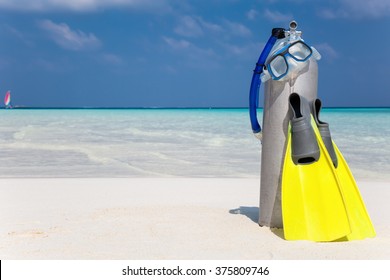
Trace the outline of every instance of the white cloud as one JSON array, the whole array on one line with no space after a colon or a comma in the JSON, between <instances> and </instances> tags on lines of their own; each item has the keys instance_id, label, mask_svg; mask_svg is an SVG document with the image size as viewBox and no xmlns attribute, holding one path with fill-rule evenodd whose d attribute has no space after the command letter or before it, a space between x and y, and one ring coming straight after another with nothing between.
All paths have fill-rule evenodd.
<instances>
[{"instance_id":1,"label":"white cloud","mask_svg":"<svg viewBox=\"0 0 390 280\"><path fill-rule=\"evenodd\" d=\"M204 34L201 26L198 20L197 21L194 17L188 16L184 16L179 19L179 23L175 29L173 30L178 34L187 37L198 37Z\"/></svg>"},{"instance_id":2,"label":"white cloud","mask_svg":"<svg viewBox=\"0 0 390 280\"><path fill-rule=\"evenodd\" d=\"M230 34L242 37L248 37L252 35L252 32L244 25L240 23L225 20L225 24Z\"/></svg>"},{"instance_id":3,"label":"white cloud","mask_svg":"<svg viewBox=\"0 0 390 280\"><path fill-rule=\"evenodd\" d=\"M319 16L326 19L334 19L338 17L338 16L335 11L334 11L330 9L324 8L325 9L321 9L318 13Z\"/></svg>"},{"instance_id":4,"label":"white cloud","mask_svg":"<svg viewBox=\"0 0 390 280\"><path fill-rule=\"evenodd\" d=\"M58 64L52 61L47 60L42 58L37 58L32 62L34 62L34 66L36 66L40 69L43 69L50 72L57 71L63 66L59 67Z\"/></svg>"},{"instance_id":5,"label":"white cloud","mask_svg":"<svg viewBox=\"0 0 390 280\"><path fill-rule=\"evenodd\" d=\"M199 17L197 17L197 19L204 30L206 30L212 32L219 32L223 31L223 27L220 25L210 22L203 20L203 18Z\"/></svg>"},{"instance_id":6,"label":"white cloud","mask_svg":"<svg viewBox=\"0 0 390 280\"><path fill-rule=\"evenodd\" d=\"M271 11L268 9L267 8L264 12L264 16L268 19L274 22L285 22L289 21L293 19L293 15L288 13L289 14L284 14L280 12L276 11Z\"/></svg>"},{"instance_id":7,"label":"white cloud","mask_svg":"<svg viewBox=\"0 0 390 280\"><path fill-rule=\"evenodd\" d=\"M249 37L253 34L246 26L238 22L234 22L224 19L222 20L220 24L204 20L201 16L190 16L186 15L179 18L178 25L174 28L174 32L179 35L184 37L191 38L196 38L204 36L209 36L215 39L217 37L214 35L221 35L230 37L232 36L245 37Z\"/></svg>"},{"instance_id":8,"label":"white cloud","mask_svg":"<svg viewBox=\"0 0 390 280\"><path fill-rule=\"evenodd\" d=\"M239 22L235 22L224 19L220 24L204 20L201 16L187 16L189 15L180 17L178 25L174 28L174 32L179 35L190 38L194 38L204 36L227 34L235 36L244 37L248 37L252 35L252 33L249 28Z\"/></svg>"},{"instance_id":9,"label":"white cloud","mask_svg":"<svg viewBox=\"0 0 390 280\"><path fill-rule=\"evenodd\" d=\"M78 51L95 49L99 47L101 44L100 40L92 33L87 34L82 31L78 30L72 30L67 24L63 23L58 24L53 22L49 20L43 20L38 23L41 28L46 31L52 40L61 47L68 50Z\"/></svg>"},{"instance_id":10,"label":"white cloud","mask_svg":"<svg viewBox=\"0 0 390 280\"><path fill-rule=\"evenodd\" d=\"M252 10L248 11L246 15L249 20L255 20L259 13L254 9L250 9Z\"/></svg>"},{"instance_id":11,"label":"white cloud","mask_svg":"<svg viewBox=\"0 0 390 280\"><path fill-rule=\"evenodd\" d=\"M101 55L101 56L104 62L106 62L113 65L119 65L123 64L123 59L117 55L109 53L105 53Z\"/></svg>"},{"instance_id":12,"label":"white cloud","mask_svg":"<svg viewBox=\"0 0 390 280\"><path fill-rule=\"evenodd\" d=\"M333 60L338 58L340 56L338 52L330 45L327 43L322 43L315 45L315 47L325 59Z\"/></svg>"},{"instance_id":13,"label":"white cloud","mask_svg":"<svg viewBox=\"0 0 390 280\"><path fill-rule=\"evenodd\" d=\"M223 31L223 27L219 25L205 20L202 17L198 16L190 16L186 15L188 16L182 16L179 20L179 24L175 27L174 32L182 36L187 37L198 37L202 36L207 32L219 32Z\"/></svg>"},{"instance_id":14,"label":"white cloud","mask_svg":"<svg viewBox=\"0 0 390 280\"><path fill-rule=\"evenodd\" d=\"M189 66L192 68L201 68L199 69L209 68L213 67L214 68L219 66L218 61L218 56L212 49L208 48L202 48L186 40L180 39L176 39L168 37L162 37L167 46L169 46L171 50L175 55L175 56L180 55L182 59L175 59L177 64L180 64Z\"/></svg>"},{"instance_id":15,"label":"white cloud","mask_svg":"<svg viewBox=\"0 0 390 280\"><path fill-rule=\"evenodd\" d=\"M319 15L323 17L328 19L341 18L375 18L390 17L390 0L338 0L337 5L334 4L332 8L326 8L319 11ZM337 8L333 8L335 6L339 6Z\"/></svg>"},{"instance_id":16,"label":"white cloud","mask_svg":"<svg viewBox=\"0 0 390 280\"><path fill-rule=\"evenodd\" d=\"M250 43L239 45L230 43L226 43L222 44L222 46L226 51L229 56L237 56L248 58L252 60L254 59L253 54L255 54L259 53L264 46L264 44L258 43Z\"/></svg>"},{"instance_id":17,"label":"white cloud","mask_svg":"<svg viewBox=\"0 0 390 280\"><path fill-rule=\"evenodd\" d=\"M125 7L141 9L157 9L161 10L169 7L168 0L0 0L0 8L5 9L25 11L53 11L59 10L82 11L92 11L104 8L121 7Z\"/></svg>"},{"instance_id":18,"label":"white cloud","mask_svg":"<svg viewBox=\"0 0 390 280\"><path fill-rule=\"evenodd\" d=\"M180 50L187 49L192 45L189 41L181 39L179 40L167 37L163 37L163 39L167 45L168 44L171 47L176 50Z\"/></svg>"},{"instance_id":19,"label":"white cloud","mask_svg":"<svg viewBox=\"0 0 390 280\"><path fill-rule=\"evenodd\" d=\"M4 24L3 26L6 31L10 34L17 38L21 41L26 45L29 46L33 46L34 44L33 42L29 40L27 35L15 28L14 27L7 24Z\"/></svg>"},{"instance_id":20,"label":"white cloud","mask_svg":"<svg viewBox=\"0 0 390 280\"><path fill-rule=\"evenodd\" d=\"M163 39L167 45L171 47L172 49L176 51L180 51L184 52L188 56L192 58L199 58L210 57L215 55L214 51L211 49L207 49L201 48L190 42L186 40L180 39L176 39L168 37L163 37Z\"/></svg>"}]
</instances>

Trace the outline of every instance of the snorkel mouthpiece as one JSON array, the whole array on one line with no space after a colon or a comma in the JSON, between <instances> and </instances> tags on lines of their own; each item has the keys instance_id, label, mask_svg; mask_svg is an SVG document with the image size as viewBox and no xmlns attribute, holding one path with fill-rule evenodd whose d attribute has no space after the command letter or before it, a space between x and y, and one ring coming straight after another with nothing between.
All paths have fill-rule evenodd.
<instances>
[{"instance_id":1,"label":"snorkel mouthpiece","mask_svg":"<svg viewBox=\"0 0 390 280\"><path fill-rule=\"evenodd\" d=\"M272 37L275 37L277 39L281 39L285 38L285 29L283 28L273 28L272 31Z\"/></svg>"}]
</instances>

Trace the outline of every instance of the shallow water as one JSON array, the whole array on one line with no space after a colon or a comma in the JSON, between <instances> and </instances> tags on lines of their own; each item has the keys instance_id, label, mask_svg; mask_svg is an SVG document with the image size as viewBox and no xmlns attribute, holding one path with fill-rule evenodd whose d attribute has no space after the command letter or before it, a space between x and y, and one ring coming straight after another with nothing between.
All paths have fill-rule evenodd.
<instances>
[{"instance_id":1,"label":"shallow water","mask_svg":"<svg viewBox=\"0 0 390 280\"><path fill-rule=\"evenodd\" d=\"M260 172L260 143L251 133L247 109L66 109L34 110L24 109L22 110L0 110L0 117L2 121L0 128L0 177L196 177L258 177ZM325 109L320 118L330 123L333 138L344 155L356 177L360 179L375 180L390 180L390 109Z\"/></svg>"}]
</instances>

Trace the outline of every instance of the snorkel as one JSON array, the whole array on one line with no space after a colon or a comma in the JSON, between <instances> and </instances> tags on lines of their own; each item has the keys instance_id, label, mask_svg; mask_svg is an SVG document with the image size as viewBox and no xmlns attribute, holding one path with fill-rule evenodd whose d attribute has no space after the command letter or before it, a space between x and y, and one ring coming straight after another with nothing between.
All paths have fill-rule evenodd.
<instances>
[{"instance_id":1,"label":"snorkel","mask_svg":"<svg viewBox=\"0 0 390 280\"><path fill-rule=\"evenodd\" d=\"M321 57L317 50L313 47L308 46L301 37L302 32L296 30L297 26L297 22L293 21L290 24L290 29L286 30L282 28L275 28L272 30L272 34L265 46L257 62L252 78L250 90L249 107L252 130L255 136L261 141L262 139L262 134L261 127L257 119L257 111L259 91L261 84L271 79L278 81L284 81L296 78L307 65L305 62L312 56L318 61Z\"/></svg>"},{"instance_id":2,"label":"snorkel","mask_svg":"<svg viewBox=\"0 0 390 280\"><path fill-rule=\"evenodd\" d=\"M265 62L274 45L277 40L285 37L285 28L273 28L271 36L268 40L263 50L260 55L253 73L250 90L249 103L250 119L253 133L260 141L262 138L261 131L261 127L257 119L257 109L258 103L259 91L261 84L260 75L262 74Z\"/></svg>"}]
</instances>

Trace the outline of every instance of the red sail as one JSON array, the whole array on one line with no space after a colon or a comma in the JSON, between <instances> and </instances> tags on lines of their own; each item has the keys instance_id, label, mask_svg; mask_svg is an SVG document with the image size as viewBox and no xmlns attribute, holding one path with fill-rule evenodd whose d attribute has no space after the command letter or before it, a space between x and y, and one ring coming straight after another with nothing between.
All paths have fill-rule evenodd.
<instances>
[{"instance_id":1,"label":"red sail","mask_svg":"<svg viewBox=\"0 0 390 280\"><path fill-rule=\"evenodd\" d=\"M4 102L5 106L9 106L11 102L11 96L10 91L7 91L5 95Z\"/></svg>"}]
</instances>

